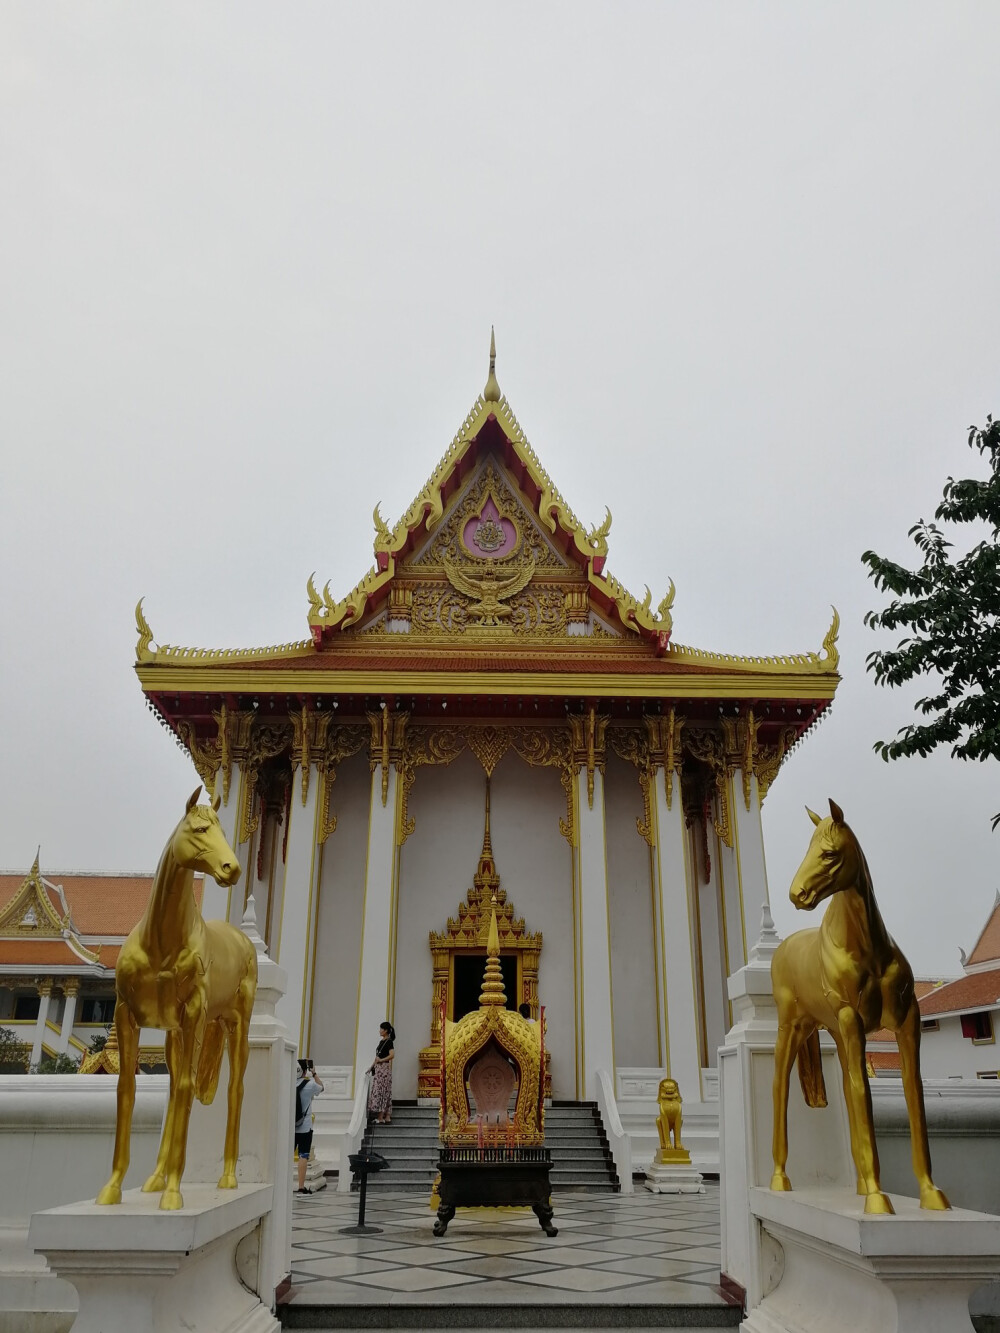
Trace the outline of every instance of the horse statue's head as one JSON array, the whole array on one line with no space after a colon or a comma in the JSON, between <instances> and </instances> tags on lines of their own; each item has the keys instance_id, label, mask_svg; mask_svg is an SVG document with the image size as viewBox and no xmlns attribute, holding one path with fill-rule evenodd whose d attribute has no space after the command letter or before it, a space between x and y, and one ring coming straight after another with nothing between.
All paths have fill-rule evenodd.
<instances>
[{"instance_id":1,"label":"horse statue's head","mask_svg":"<svg viewBox=\"0 0 1000 1333\"><path fill-rule=\"evenodd\" d=\"M175 829L170 845L171 852L178 865L212 876L222 887L229 887L240 879L241 867L222 830L217 814L222 799L218 797L210 804L197 804L201 789L200 785L187 801L185 815Z\"/></svg>"},{"instance_id":2,"label":"horse statue's head","mask_svg":"<svg viewBox=\"0 0 1000 1333\"><path fill-rule=\"evenodd\" d=\"M807 808L807 813L816 827L805 856L792 881L789 892L790 899L797 909L812 910L821 900L857 884L861 868L861 852L855 837L845 822L842 809L830 798L830 816L822 817Z\"/></svg>"}]
</instances>

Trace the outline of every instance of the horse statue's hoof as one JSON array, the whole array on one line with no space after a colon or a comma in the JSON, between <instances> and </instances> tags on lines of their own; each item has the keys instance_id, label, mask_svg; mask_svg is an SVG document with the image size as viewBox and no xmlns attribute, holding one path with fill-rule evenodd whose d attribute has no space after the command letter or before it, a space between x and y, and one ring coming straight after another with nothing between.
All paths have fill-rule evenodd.
<instances>
[{"instance_id":1,"label":"horse statue's hoof","mask_svg":"<svg viewBox=\"0 0 1000 1333\"><path fill-rule=\"evenodd\" d=\"M888 1196L884 1193L879 1191L865 1195L865 1214L894 1215L894 1208Z\"/></svg>"},{"instance_id":2,"label":"horse statue's hoof","mask_svg":"<svg viewBox=\"0 0 1000 1333\"><path fill-rule=\"evenodd\" d=\"M921 1191L920 1200L921 1209L945 1211L951 1209L951 1205L946 1195L938 1188L932 1186Z\"/></svg>"},{"instance_id":3,"label":"horse statue's hoof","mask_svg":"<svg viewBox=\"0 0 1000 1333\"><path fill-rule=\"evenodd\" d=\"M122 1193L120 1185L107 1184L102 1189L97 1197L96 1202L97 1205L117 1205L121 1203Z\"/></svg>"},{"instance_id":4,"label":"horse statue's hoof","mask_svg":"<svg viewBox=\"0 0 1000 1333\"><path fill-rule=\"evenodd\" d=\"M141 1188L141 1192L148 1193L159 1193L164 1190L166 1183L166 1177L160 1174L154 1173L145 1181Z\"/></svg>"},{"instance_id":5,"label":"horse statue's hoof","mask_svg":"<svg viewBox=\"0 0 1000 1333\"><path fill-rule=\"evenodd\" d=\"M771 1180L770 1187L771 1191L790 1192L792 1188L790 1181L786 1173L782 1170L775 1170Z\"/></svg>"},{"instance_id":6,"label":"horse statue's hoof","mask_svg":"<svg viewBox=\"0 0 1000 1333\"><path fill-rule=\"evenodd\" d=\"M160 1210L178 1210L184 1208L183 1200L180 1190L167 1190L163 1192L159 1206Z\"/></svg>"},{"instance_id":7,"label":"horse statue's hoof","mask_svg":"<svg viewBox=\"0 0 1000 1333\"><path fill-rule=\"evenodd\" d=\"M222 1189L236 1189L238 1186L237 1178L235 1173L224 1173L220 1178L218 1182L217 1188Z\"/></svg>"}]
</instances>

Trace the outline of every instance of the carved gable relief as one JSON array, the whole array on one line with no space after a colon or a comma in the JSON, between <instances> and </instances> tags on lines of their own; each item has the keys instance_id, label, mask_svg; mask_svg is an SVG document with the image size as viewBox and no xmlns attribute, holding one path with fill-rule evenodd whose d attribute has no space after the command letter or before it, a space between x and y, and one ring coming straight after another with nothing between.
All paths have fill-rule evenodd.
<instances>
[{"instance_id":1,"label":"carved gable relief","mask_svg":"<svg viewBox=\"0 0 1000 1333\"><path fill-rule=\"evenodd\" d=\"M488 456L451 504L440 527L400 569L395 601L412 634L428 635L486 631L493 634L566 635L572 623L589 623L589 600L584 572L554 547L497 459Z\"/></svg>"},{"instance_id":2,"label":"carved gable relief","mask_svg":"<svg viewBox=\"0 0 1000 1333\"><path fill-rule=\"evenodd\" d=\"M488 455L452 502L440 526L406 563L405 570L442 568L446 560L459 563L492 557L501 563L517 556L525 546L530 551L538 571L553 570L565 577L583 578L578 568L553 546L505 471L493 457Z\"/></svg>"}]
</instances>

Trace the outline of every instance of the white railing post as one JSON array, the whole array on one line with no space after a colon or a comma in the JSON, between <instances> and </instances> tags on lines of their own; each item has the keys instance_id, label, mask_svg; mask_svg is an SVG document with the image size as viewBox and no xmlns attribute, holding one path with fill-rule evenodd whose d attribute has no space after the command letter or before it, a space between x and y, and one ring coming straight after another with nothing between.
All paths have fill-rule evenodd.
<instances>
[{"instance_id":1,"label":"white railing post","mask_svg":"<svg viewBox=\"0 0 1000 1333\"><path fill-rule=\"evenodd\" d=\"M628 1135L624 1130L619 1116L612 1077L608 1070L600 1068L597 1072L597 1103L619 1179L622 1193L633 1193L631 1152L631 1143Z\"/></svg>"}]
</instances>

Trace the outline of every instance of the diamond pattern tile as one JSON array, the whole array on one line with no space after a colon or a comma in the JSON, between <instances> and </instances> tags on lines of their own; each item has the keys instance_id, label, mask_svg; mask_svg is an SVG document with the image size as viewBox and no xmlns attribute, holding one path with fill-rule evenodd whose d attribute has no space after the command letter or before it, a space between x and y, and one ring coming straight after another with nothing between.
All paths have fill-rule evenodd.
<instances>
[{"instance_id":1,"label":"diamond pattern tile","mask_svg":"<svg viewBox=\"0 0 1000 1333\"><path fill-rule=\"evenodd\" d=\"M708 1323L736 1325L719 1290L719 1190L707 1181L705 1196L655 1196L643 1190L632 1195L557 1194L554 1199L557 1238L546 1238L533 1213L510 1210L459 1210L443 1238L433 1237L434 1212L412 1194L382 1194L368 1203L366 1222L383 1228L382 1234L362 1237L344 1236L339 1229L357 1223L358 1196L329 1190L293 1198L293 1270L289 1304L300 1306L479 1305L598 1304L702 1306L715 1312Z\"/></svg>"}]
</instances>

